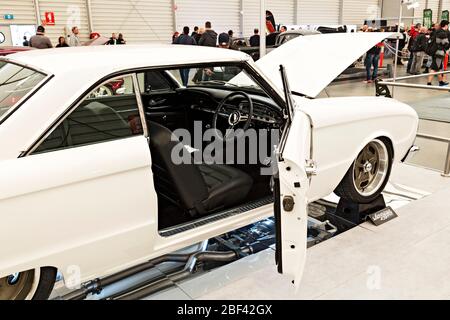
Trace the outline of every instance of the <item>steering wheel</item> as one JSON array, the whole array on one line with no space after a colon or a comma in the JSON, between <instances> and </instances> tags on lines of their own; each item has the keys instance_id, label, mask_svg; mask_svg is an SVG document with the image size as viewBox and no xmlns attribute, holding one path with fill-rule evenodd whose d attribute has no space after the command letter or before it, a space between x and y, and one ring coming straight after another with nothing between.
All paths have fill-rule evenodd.
<instances>
[{"instance_id":1,"label":"steering wheel","mask_svg":"<svg viewBox=\"0 0 450 320\"><path fill-rule=\"evenodd\" d=\"M227 118L229 126L223 138L219 135L216 134L216 137L222 140L228 140L232 137L240 138L244 136L245 131L250 127L253 115L253 102L251 98L247 93L240 91L234 92L228 95L221 101L216 110L214 114L213 119L212 128L217 132L218 130L217 125L218 117ZM248 114L242 114L238 107L227 103L230 99L238 96L243 97L248 103ZM239 128L239 124L243 123L241 134L233 135L234 131Z\"/></svg>"}]
</instances>

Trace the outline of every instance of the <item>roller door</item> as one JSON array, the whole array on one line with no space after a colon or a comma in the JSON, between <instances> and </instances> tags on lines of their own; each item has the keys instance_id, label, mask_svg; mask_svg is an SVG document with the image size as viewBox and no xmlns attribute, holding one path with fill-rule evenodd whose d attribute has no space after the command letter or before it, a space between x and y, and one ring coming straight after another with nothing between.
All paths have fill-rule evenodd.
<instances>
[{"instance_id":1,"label":"roller door","mask_svg":"<svg viewBox=\"0 0 450 320\"><path fill-rule=\"evenodd\" d=\"M238 36L240 32L240 0L212 0L206 1L177 0L176 5L177 31L181 32L184 26L189 26L192 30L194 26L204 27L205 22L209 20L212 24L212 27L217 33L226 32L231 29L235 32L235 36Z\"/></svg>"},{"instance_id":2,"label":"roller door","mask_svg":"<svg viewBox=\"0 0 450 320\"><path fill-rule=\"evenodd\" d=\"M375 19L380 18L380 9L378 0L365 0L363 1L359 0L344 0L343 15L343 24L351 24L359 26L363 25L364 21L368 19Z\"/></svg>"},{"instance_id":3,"label":"roller door","mask_svg":"<svg viewBox=\"0 0 450 320\"><path fill-rule=\"evenodd\" d=\"M269 10L274 14L275 20L277 24L288 25L292 25L296 23L296 19L295 17L296 13L295 2L294 0L266 0L266 6L267 10Z\"/></svg>"},{"instance_id":4,"label":"roller door","mask_svg":"<svg viewBox=\"0 0 450 320\"><path fill-rule=\"evenodd\" d=\"M127 43L138 43L161 42L166 43L170 42L173 32L173 8L171 0L91 0L91 8L94 31L98 32L102 35L110 37L112 33L122 33Z\"/></svg>"},{"instance_id":5,"label":"roller door","mask_svg":"<svg viewBox=\"0 0 450 320\"><path fill-rule=\"evenodd\" d=\"M22 1L14 0L0 0L0 24L36 25L36 13L34 4L34 0L20 0ZM4 20L4 14L14 14L14 20Z\"/></svg>"},{"instance_id":6,"label":"roller door","mask_svg":"<svg viewBox=\"0 0 450 320\"><path fill-rule=\"evenodd\" d=\"M78 26L80 32L79 36L81 41L86 41L89 37L89 27L87 9L85 0L63 0L59 1L51 0L39 0L39 5L41 20L44 21L45 12L53 12L55 17L55 26L45 26L46 30L46 34L55 46L59 37L69 35L73 26Z\"/></svg>"},{"instance_id":7,"label":"roller door","mask_svg":"<svg viewBox=\"0 0 450 320\"><path fill-rule=\"evenodd\" d=\"M301 0L298 4L298 14L299 24L303 25L306 24L323 24L334 25L339 24L340 4L340 0Z\"/></svg>"}]
</instances>

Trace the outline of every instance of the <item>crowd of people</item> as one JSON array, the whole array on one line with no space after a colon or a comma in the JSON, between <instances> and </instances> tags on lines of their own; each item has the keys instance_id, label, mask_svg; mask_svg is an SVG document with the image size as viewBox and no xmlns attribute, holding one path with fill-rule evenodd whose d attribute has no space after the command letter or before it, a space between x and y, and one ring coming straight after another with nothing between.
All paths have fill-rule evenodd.
<instances>
[{"instance_id":1,"label":"crowd of people","mask_svg":"<svg viewBox=\"0 0 450 320\"><path fill-rule=\"evenodd\" d=\"M192 33L190 33L190 27L185 26L182 33L175 32L172 37L172 43L178 45L195 45L207 47L217 47L227 49L231 48L234 32L231 30L219 34L213 30L211 21L206 21L203 29L195 26ZM184 86L188 86L190 69L180 69L180 76ZM201 68L195 75L193 79L194 82L204 80L205 75Z\"/></svg>"},{"instance_id":2,"label":"crowd of people","mask_svg":"<svg viewBox=\"0 0 450 320\"><path fill-rule=\"evenodd\" d=\"M42 49L53 48L53 45L49 37L45 36L45 26L38 26L37 29L36 35L33 36L28 40L26 36L24 36L23 46L29 46L38 49ZM71 30L71 34L66 37L61 35L58 39L58 43L54 46L57 48L68 47L75 47L83 45L79 36L80 32L78 27L74 26ZM106 45L122 45L127 44L122 33L117 34L113 33ZM94 38L101 36L97 33L91 35L90 39L96 39Z\"/></svg>"},{"instance_id":3,"label":"crowd of people","mask_svg":"<svg viewBox=\"0 0 450 320\"><path fill-rule=\"evenodd\" d=\"M433 24L432 28L428 28L419 23L408 28L400 30L401 36L399 43L398 64L403 65L402 57L407 59L406 72L411 75L430 74L428 78L427 84L431 86L437 73L445 70L447 66L444 66L445 58L450 47L450 42L449 21L444 20L439 23ZM367 74L366 83L372 83L377 77L381 49L383 44L380 43L368 51L364 62ZM440 87L449 85L444 74L437 75ZM361 32L385 31L383 30L376 30L366 25L361 28ZM406 49L407 56L403 56ZM389 31L397 31L395 30L386 30Z\"/></svg>"},{"instance_id":4,"label":"crowd of people","mask_svg":"<svg viewBox=\"0 0 450 320\"><path fill-rule=\"evenodd\" d=\"M220 34L213 30L211 21L207 21L204 28L200 28L197 26L195 26L192 33L190 33L190 27L185 26L182 33L176 32L173 34L172 41L173 44L190 45L195 45L211 47L231 47L234 34L233 30L230 30L226 33L224 32Z\"/></svg>"},{"instance_id":5,"label":"crowd of people","mask_svg":"<svg viewBox=\"0 0 450 320\"><path fill-rule=\"evenodd\" d=\"M188 26L185 26L182 33L176 32L172 35L172 44L184 44L206 46L220 46L220 43L217 42L219 35L213 30L211 26L211 22L207 21L204 27L199 28L198 26L195 26L192 33L189 35L190 29ZM224 35L228 35L229 43L230 48L234 49L235 46L243 46L243 40L235 38L233 30L230 30L226 33L222 33L223 37L227 37ZM260 44L260 33L258 28L255 28L252 36L247 40L249 40L247 45L251 47L258 47ZM287 27L282 25L280 28L280 33L287 32ZM237 40L235 44L234 40Z\"/></svg>"},{"instance_id":6,"label":"crowd of people","mask_svg":"<svg viewBox=\"0 0 450 320\"><path fill-rule=\"evenodd\" d=\"M401 57L403 52L407 49L407 61L406 72L414 76L423 73L430 73L428 80L428 85L432 85L436 73L444 70L445 57L450 47L449 21L444 20L428 28L423 26L419 23L401 31L401 35L399 46L399 65L403 65ZM196 45L210 47L233 48L234 32L232 30L218 34L212 27L211 21L207 21L202 28L195 26L191 34L189 26L185 26L182 33L174 32L171 43L181 45ZM372 83L377 78L381 51L384 43L379 43L368 51L365 56L364 63L366 70L366 78L365 83ZM35 35L28 40L25 36L23 45L40 49L53 48L51 41L45 34L44 26L39 26ZM66 37L60 36L55 48L81 46L79 27L75 26L71 30L71 34ZM123 34L112 33L106 45L121 45L126 44ZM254 29L254 33L249 39L249 46L258 47L260 43L259 29ZM360 31L365 32L388 31L390 30L380 30L364 25ZM440 86L448 86L445 75L437 75ZM189 70L184 70L181 74L183 84L187 84L188 80ZM286 27L282 26L280 32L286 31ZM94 37L100 36L97 33Z\"/></svg>"}]
</instances>

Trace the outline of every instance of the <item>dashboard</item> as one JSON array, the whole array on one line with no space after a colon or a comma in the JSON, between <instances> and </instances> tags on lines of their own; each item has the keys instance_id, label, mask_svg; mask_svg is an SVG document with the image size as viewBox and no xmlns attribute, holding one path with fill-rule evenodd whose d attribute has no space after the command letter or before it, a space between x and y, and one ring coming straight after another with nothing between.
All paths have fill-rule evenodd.
<instances>
[{"instance_id":1,"label":"dashboard","mask_svg":"<svg viewBox=\"0 0 450 320\"><path fill-rule=\"evenodd\" d=\"M196 111L210 114L213 116L220 102L231 93L237 90L228 90L204 87L190 87L188 88L179 89L183 102L188 104L190 109ZM262 125L274 128L280 128L283 124L283 113L280 107L271 99L267 97L247 92L252 100L253 104L253 111L252 122L256 125ZM243 115L248 115L248 101L238 95L237 97L229 99L225 109L231 111L237 110Z\"/></svg>"}]
</instances>

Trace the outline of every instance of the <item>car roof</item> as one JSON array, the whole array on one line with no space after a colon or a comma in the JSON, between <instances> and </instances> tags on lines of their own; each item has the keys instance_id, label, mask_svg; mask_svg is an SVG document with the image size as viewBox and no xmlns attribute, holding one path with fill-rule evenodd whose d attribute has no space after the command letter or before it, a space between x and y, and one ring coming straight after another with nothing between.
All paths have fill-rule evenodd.
<instances>
[{"instance_id":1,"label":"car roof","mask_svg":"<svg viewBox=\"0 0 450 320\"><path fill-rule=\"evenodd\" d=\"M180 45L150 44L148 45L127 45L105 46L88 46L35 50L13 54L5 58L19 63L31 66L46 73L50 73L56 76L69 73L74 74L80 74L80 70L89 70L89 73L107 74L119 71L137 68L167 66L195 63L233 62L246 61L251 58L243 52L226 49L195 46Z\"/></svg>"}]
</instances>

